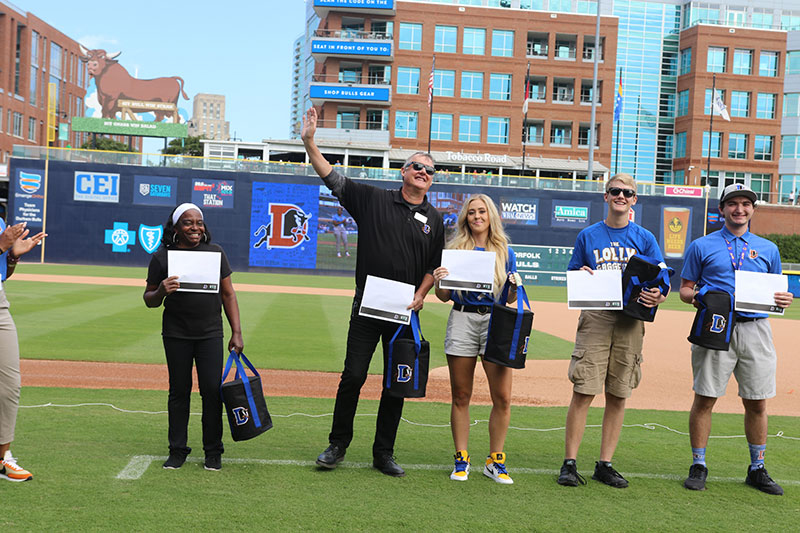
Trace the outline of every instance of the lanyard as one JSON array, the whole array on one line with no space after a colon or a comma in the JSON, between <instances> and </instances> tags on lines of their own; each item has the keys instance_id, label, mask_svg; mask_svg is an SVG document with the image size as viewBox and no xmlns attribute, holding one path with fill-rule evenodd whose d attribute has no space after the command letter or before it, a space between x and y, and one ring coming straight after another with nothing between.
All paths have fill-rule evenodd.
<instances>
[{"instance_id":1,"label":"lanyard","mask_svg":"<svg viewBox=\"0 0 800 533\"><path fill-rule=\"evenodd\" d=\"M723 236L728 248L729 254L733 268L736 270L740 270L748 248L748 243L743 240L744 243L740 257L737 265L734 253L733 243Z\"/></svg>"}]
</instances>

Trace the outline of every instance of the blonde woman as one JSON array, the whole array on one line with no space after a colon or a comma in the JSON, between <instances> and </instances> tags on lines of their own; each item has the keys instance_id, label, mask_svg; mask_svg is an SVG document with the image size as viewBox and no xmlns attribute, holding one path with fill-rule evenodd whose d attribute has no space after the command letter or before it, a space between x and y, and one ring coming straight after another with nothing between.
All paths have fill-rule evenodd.
<instances>
[{"instance_id":1,"label":"blonde woman","mask_svg":"<svg viewBox=\"0 0 800 533\"><path fill-rule=\"evenodd\" d=\"M455 291L439 288L439 281L448 275L447 269L441 266L434 270L436 296L443 302L452 300L454 304L449 317L445 341L445 352L447 356L452 391L451 426L455 447L455 466L450 478L457 481L466 481L469 475L470 459L467 449L470 424L469 408L473 387L474 373L478 355L483 356L486 344L488 327L492 306L508 278L512 284L508 299L510 303L516 301L516 287L513 274L516 270L515 254L510 247L497 209L492 199L483 193L468 197L459 214L455 234L447 247L452 249L492 251L496 253L494 280L494 293ZM512 382L512 369L482 360L483 367L487 376L493 405L489 419L490 453L486 460L484 474L500 484L513 484L505 466L504 444L509 423Z\"/></svg>"}]
</instances>

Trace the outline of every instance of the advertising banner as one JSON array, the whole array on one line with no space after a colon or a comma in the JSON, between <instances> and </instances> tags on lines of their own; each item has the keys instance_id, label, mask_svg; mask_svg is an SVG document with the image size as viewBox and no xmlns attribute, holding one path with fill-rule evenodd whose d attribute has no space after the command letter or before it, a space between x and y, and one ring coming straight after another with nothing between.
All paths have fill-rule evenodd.
<instances>
[{"instance_id":1,"label":"advertising banner","mask_svg":"<svg viewBox=\"0 0 800 533\"><path fill-rule=\"evenodd\" d=\"M133 203L141 205L168 206L173 207L177 205L177 178L173 177L152 176L142 175L134 175L134 182Z\"/></svg>"},{"instance_id":2,"label":"advertising banner","mask_svg":"<svg viewBox=\"0 0 800 533\"><path fill-rule=\"evenodd\" d=\"M336 7L345 8L358 8L381 9L394 9L394 0L314 0L314 6L319 7L328 7L332 8Z\"/></svg>"},{"instance_id":3,"label":"advertising banner","mask_svg":"<svg viewBox=\"0 0 800 533\"><path fill-rule=\"evenodd\" d=\"M309 95L311 99L316 99L320 98L340 100L358 100L384 102L390 102L390 89L386 87L357 87L335 86L311 85L309 89Z\"/></svg>"},{"instance_id":4,"label":"advertising banner","mask_svg":"<svg viewBox=\"0 0 800 533\"><path fill-rule=\"evenodd\" d=\"M14 189L14 207L12 220L14 224L22 222L27 222L29 226L39 228L43 227L44 189L44 172L40 170L21 168L16 170L16 186Z\"/></svg>"},{"instance_id":5,"label":"advertising banner","mask_svg":"<svg viewBox=\"0 0 800 533\"><path fill-rule=\"evenodd\" d=\"M360 41L356 42L352 41L332 40L312 40L311 47L312 53L323 54L342 54L358 56L375 56L390 57L392 54L392 41L381 42L367 41L369 42Z\"/></svg>"},{"instance_id":6,"label":"advertising banner","mask_svg":"<svg viewBox=\"0 0 800 533\"><path fill-rule=\"evenodd\" d=\"M582 228L588 226L590 219L590 202L586 201L574 201L554 199L553 202L551 222L551 226L556 227Z\"/></svg>"},{"instance_id":7,"label":"advertising banner","mask_svg":"<svg viewBox=\"0 0 800 533\"><path fill-rule=\"evenodd\" d=\"M538 285L562 286L566 285L566 271L573 252L573 247L534 245L520 245L512 244L511 247L516 255L518 273L523 277L523 284Z\"/></svg>"},{"instance_id":8,"label":"advertising banner","mask_svg":"<svg viewBox=\"0 0 800 533\"><path fill-rule=\"evenodd\" d=\"M89 172L77 171L74 174L74 181L73 200L80 201L110 203L119 203L120 175L115 173Z\"/></svg>"},{"instance_id":9,"label":"advertising banner","mask_svg":"<svg viewBox=\"0 0 800 533\"><path fill-rule=\"evenodd\" d=\"M538 210L539 198L520 199L512 197L500 197L500 205L501 217L505 224L511 224L538 225Z\"/></svg>"},{"instance_id":10,"label":"advertising banner","mask_svg":"<svg viewBox=\"0 0 800 533\"><path fill-rule=\"evenodd\" d=\"M225 180L193 179L192 184L192 203L202 208L217 208L234 209L234 182Z\"/></svg>"},{"instance_id":11,"label":"advertising banner","mask_svg":"<svg viewBox=\"0 0 800 533\"><path fill-rule=\"evenodd\" d=\"M254 182L252 186L252 196L250 230L249 266L268 267L299 268L312 269L316 267L317 238L317 223L319 212L320 186L316 185L281 183Z\"/></svg>"},{"instance_id":12,"label":"advertising banner","mask_svg":"<svg viewBox=\"0 0 800 533\"><path fill-rule=\"evenodd\" d=\"M127 135L157 137L184 138L188 136L188 124L179 124L160 122L149 122L87 117L72 117L72 130L75 131L121 135Z\"/></svg>"},{"instance_id":13,"label":"advertising banner","mask_svg":"<svg viewBox=\"0 0 800 533\"><path fill-rule=\"evenodd\" d=\"M678 207L662 206L661 242L665 258L682 258L686 247L687 243L691 241L690 227L691 217L691 207Z\"/></svg>"}]
</instances>

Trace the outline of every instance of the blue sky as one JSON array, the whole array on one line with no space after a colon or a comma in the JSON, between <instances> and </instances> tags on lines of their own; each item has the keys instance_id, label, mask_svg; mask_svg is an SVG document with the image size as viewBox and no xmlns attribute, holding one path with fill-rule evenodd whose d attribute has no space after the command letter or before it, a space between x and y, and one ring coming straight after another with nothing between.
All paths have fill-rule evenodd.
<instances>
[{"instance_id":1,"label":"blue sky","mask_svg":"<svg viewBox=\"0 0 800 533\"><path fill-rule=\"evenodd\" d=\"M230 123L230 134L246 141L259 141L264 138L288 138L292 43L304 30L305 0L234 0L226 2L198 0L192 2L143 0L126 3L92 0L11 0L13 5L38 17L88 48L100 48L110 52L121 51L118 62L136 77L145 79L166 76L181 76L185 82L184 88L190 100L179 100L179 106L191 113L191 100L198 92L226 95L227 119Z\"/></svg>"}]
</instances>

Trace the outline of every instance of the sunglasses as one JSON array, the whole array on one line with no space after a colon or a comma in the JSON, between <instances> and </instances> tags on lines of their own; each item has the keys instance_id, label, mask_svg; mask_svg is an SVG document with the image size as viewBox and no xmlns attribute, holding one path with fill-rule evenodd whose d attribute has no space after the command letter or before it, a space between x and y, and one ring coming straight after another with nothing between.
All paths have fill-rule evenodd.
<instances>
[{"instance_id":1,"label":"sunglasses","mask_svg":"<svg viewBox=\"0 0 800 533\"><path fill-rule=\"evenodd\" d=\"M429 166L415 161L408 164L405 168L411 167L414 171L419 171L424 169L429 176L433 176L437 170L433 166Z\"/></svg>"},{"instance_id":2,"label":"sunglasses","mask_svg":"<svg viewBox=\"0 0 800 533\"><path fill-rule=\"evenodd\" d=\"M608 189L607 193L613 197L618 196L621 192L625 198L631 198L637 194L633 189L625 189L617 187L613 187Z\"/></svg>"}]
</instances>

